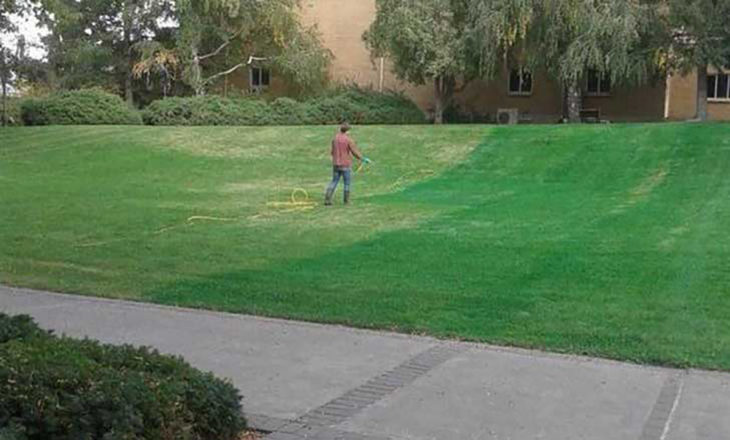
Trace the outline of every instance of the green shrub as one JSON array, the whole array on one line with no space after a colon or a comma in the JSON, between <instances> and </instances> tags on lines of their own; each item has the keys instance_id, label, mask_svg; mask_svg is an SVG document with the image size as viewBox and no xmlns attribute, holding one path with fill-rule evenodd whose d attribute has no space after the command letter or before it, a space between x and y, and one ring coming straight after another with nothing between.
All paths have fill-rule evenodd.
<instances>
[{"instance_id":1,"label":"green shrub","mask_svg":"<svg viewBox=\"0 0 730 440\"><path fill-rule=\"evenodd\" d=\"M270 125L274 123L274 117L266 102L247 98L240 98L234 99L215 96L182 98L176 97L155 101L144 110L142 116L145 124L151 125L180 126L213 125Z\"/></svg>"},{"instance_id":2,"label":"green shrub","mask_svg":"<svg viewBox=\"0 0 730 440\"><path fill-rule=\"evenodd\" d=\"M144 124L153 125L309 125L336 124L344 120L357 124L419 124L425 122L424 115L413 102L402 95L394 93L381 93L351 87L337 90L302 102L287 98L279 98L271 102L253 98L227 98L216 96L181 98L171 98L155 101L143 111Z\"/></svg>"},{"instance_id":3,"label":"green shrub","mask_svg":"<svg viewBox=\"0 0 730 440\"><path fill-rule=\"evenodd\" d=\"M494 122L490 120L488 115L475 112L471 112L464 110L457 104L453 103L444 110L443 116L444 122L456 124L470 124L475 123L480 124Z\"/></svg>"},{"instance_id":4,"label":"green shrub","mask_svg":"<svg viewBox=\"0 0 730 440\"><path fill-rule=\"evenodd\" d=\"M321 97L314 98L309 101L311 104L318 105L330 123L336 123L345 120L360 124L420 124L425 122L424 114L415 104L403 94L394 92L378 92L353 86L349 86L336 89Z\"/></svg>"},{"instance_id":5,"label":"green shrub","mask_svg":"<svg viewBox=\"0 0 730 440\"><path fill-rule=\"evenodd\" d=\"M17 98L8 98L6 102L6 125L15 126L22 125L23 123L21 112L21 101ZM2 110L0 107L0 125L2 125ZM3 438L0 436L0 440Z\"/></svg>"},{"instance_id":6,"label":"green shrub","mask_svg":"<svg viewBox=\"0 0 730 440\"><path fill-rule=\"evenodd\" d=\"M142 120L138 112L127 105L119 96L108 93L98 89L85 89L87 90L67 91L57 93L41 98L25 99L21 105L22 121L27 125L124 125L142 124Z\"/></svg>"},{"instance_id":7,"label":"green shrub","mask_svg":"<svg viewBox=\"0 0 730 440\"><path fill-rule=\"evenodd\" d=\"M0 313L0 344L7 342L11 340L42 336L48 335L49 333L39 328L30 316L24 315L20 315L11 317L7 315Z\"/></svg>"},{"instance_id":8,"label":"green shrub","mask_svg":"<svg viewBox=\"0 0 730 440\"><path fill-rule=\"evenodd\" d=\"M307 105L290 98L282 97L273 101L270 105L274 120L277 125L301 125L320 119Z\"/></svg>"},{"instance_id":9,"label":"green shrub","mask_svg":"<svg viewBox=\"0 0 730 440\"><path fill-rule=\"evenodd\" d=\"M0 345L0 427L0 438L32 440L75 439L135 440L154 439L234 440L245 427L238 391L230 384L193 368L180 358L162 355L152 349L105 345L92 341L49 336L10 339Z\"/></svg>"}]
</instances>

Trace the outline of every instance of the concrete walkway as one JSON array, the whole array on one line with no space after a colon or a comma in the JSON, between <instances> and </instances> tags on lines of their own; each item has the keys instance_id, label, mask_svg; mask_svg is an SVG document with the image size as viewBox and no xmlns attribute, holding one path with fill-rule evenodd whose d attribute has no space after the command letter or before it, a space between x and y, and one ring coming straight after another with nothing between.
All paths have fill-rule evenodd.
<instances>
[{"instance_id":1,"label":"concrete walkway","mask_svg":"<svg viewBox=\"0 0 730 440\"><path fill-rule=\"evenodd\" d=\"M107 342L154 346L164 352L182 355L196 366L232 380L244 395L244 409L253 427L272 432L267 438L274 440L332 440L419 439L474 440L478 439L715 440L730 440L730 374L645 367L607 361L534 352L321 325L132 303L0 287L0 312L31 315L43 326L75 337L87 336Z\"/></svg>"}]
</instances>

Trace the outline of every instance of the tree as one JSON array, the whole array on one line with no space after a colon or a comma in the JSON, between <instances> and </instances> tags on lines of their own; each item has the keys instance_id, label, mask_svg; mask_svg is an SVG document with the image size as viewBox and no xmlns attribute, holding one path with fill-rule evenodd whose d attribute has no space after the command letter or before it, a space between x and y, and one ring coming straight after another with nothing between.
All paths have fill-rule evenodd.
<instances>
[{"instance_id":1,"label":"tree","mask_svg":"<svg viewBox=\"0 0 730 440\"><path fill-rule=\"evenodd\" d=\"M684 74L688 73L693 70L697 70L697 109L696 118L703 121L708 118L707 91L708 66L720 69L730 65L730 0L669 0L669 24L672 32L670 42L672 57L672 69Z\"/></svg>"},{"instance_id":2,"label":"tree","mask_svg":"<svg viewBox=\"0 0 730 440\"><path fill-rule=\"evenodd\" d=\"M18 36L15 51L0 44L0 85L2 89L2 112L1 119L2 126L6 126L9 120L7 112L7 102L9 89L12 85L17 84L18 80L23 76L24 65L27 63L26 48L25 40L23 36Z\"/></svg>"},{"instance_id":3,"label":"tree","mask_svg":"<svg viewBox=\"0 0 730 440\"><path fill-rule=\"evenodd\" d=\"M137 56L134 48L142 42L148 40L161 32L161 23L172 17L172 0L43 0L37 16L51 31L46 40L49 62L61 88L77 88L89 86L98 86L120 90L131 105L134 101L135 91L133 69Z\"/></svg>"},{"instance_id":4,"label":"tree","mask_svg":"<svg viewBox=\"0 0 730 440\"><path fill-rule=\"evenodd\" d=\"M469 0L376 0L376 18L363 37L373 57L387 57L393 62L393 70L398 78L420 85L432 82L435 93L435 106L434 115L435 123L439 124L443 122L443 112L451 103L455 94L477 76L477 67L469 41L468 23Z\"/></svg>"},{"instance_id":5,"label":"tree","mask_svg":"<svg viewBox=\"0 0 730 440\"><path fill-rule=\"evenodd\" d=\"M16 37L16 49L14 50L7 46L1 38L0 41L0 86L2 90L2 106L1 123L3 127L8 123L7 109L7 99L8 91L12 83L18 78L20 65L25 57L25 39L21 36ZM13 33L17 31L17 27L13 20L13 15L22 14L27 10L28 4L20 0L0 0L0 34Z\"/></svg>"},{"instance_id":6,"label":"tree","mask_svg":"<svg viewBox=\"0 0 730 440\"><path fill-rule=\"evenodd\" d=\"M582 102L582 85L589 71L593 70L610 77L612 83L636 85L649 81L656 72L662 45L660 40L661 28L656 1L620 0L475 0L474 13L474 30L483 37L477 39L482 59L490 65L497 61L500 54L519 58L522 64L532 70L542 70L565 87L567 117L570 122L579 122Z\"/></svg>"},{"instance_id":7,"label":"tree","mask_svg":"<svg viewBox=\"0 0 730 440\"><path fill-rule=\"evenodd\" d=\"M305 28L300 22L297 10L299 0L211 0L205 1L177 0L176 7L180 27L174 56L182 66L183 80L199 95L204 94L209 87L218 80L249 64L252 58L264 60L280 74L295 85L314 89L324 84L331 54L322 47L315 28ZM149 51L148 55L160 54L160 49ZM146 63L152 67L156 63ZM168 55L165 59L173 59Z\"/></svg>"},{"instance_id":8,"label":"tree","mask_svg":"<svg viewBox=\"0 0 730 440\"><path fill-rule=\"evenodd\" d=\"M24 12L28 6L27 2L20 0L0 0L0 34L8 32L12 32L16 30L16 27L12 20L12 16Z\"/></svg>"}]
</instances>

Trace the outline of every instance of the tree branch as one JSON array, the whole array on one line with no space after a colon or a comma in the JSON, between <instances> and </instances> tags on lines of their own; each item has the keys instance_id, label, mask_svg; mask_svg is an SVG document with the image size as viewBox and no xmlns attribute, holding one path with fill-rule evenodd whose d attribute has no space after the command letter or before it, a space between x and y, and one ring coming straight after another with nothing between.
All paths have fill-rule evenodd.
<instances>
[{"instance_id":1,"label":"tree branch","mask_svg":"<svg viewBox=\"0 0 730 440\"><path fill-rule=\"evenodd\" d=\"M221 72L220 72L208 78L203 81L203 84L206 84L210 82L219 77L231 74L232 73L236 70L248 64L246 63L240 63L225 71Z\"/></svg>"},{"instance_id":2,"label":"tree branch","mask_svg":"<svg viewBox=\"0 0 730 440\"><path fill-rule=\"evenodd\" d=\"M205 59L213 57L217 55L225 48L236 38L243 32L243 28L233 35L228 39L214 51L205 55L198 56L198 60L201 61L205 60Z\"/></svg>"}]
</instances>

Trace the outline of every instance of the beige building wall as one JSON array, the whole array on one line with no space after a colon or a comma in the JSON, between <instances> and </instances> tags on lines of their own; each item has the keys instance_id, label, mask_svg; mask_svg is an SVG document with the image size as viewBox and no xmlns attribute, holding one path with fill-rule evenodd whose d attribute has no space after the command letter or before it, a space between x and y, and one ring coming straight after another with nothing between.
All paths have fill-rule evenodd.
<instances>
[{"instance_id":1,"label":"beige building wall","mask_svg":"<svg viewBox=\"0 0 730 440\"><path fill-rule=\"evenodd\" d=\"M250 70L244 66L228 76L216 85L216 91L226 96L236 96L242 92L247 93L250 89ZM270 84L266 91L266 95L274 97L286 96L292 93L291 86L283 79L272 72L270 79Z\"/></svg>"},{"instance_id":2,"label":"beige building wall","mask_svg":"<svg viewBox=\"0 0 730 440\"><path fill-rule=\"evenodd\" d=\"M541 122L556 122L562 117L562 94L560 86L545 75L537 74L533 76L532 93L528 95L515 95L509 93L509 73L508 69L503 69L496 77L489 81L479 80L473 82L455 99L462 109L467 112L487 115L494 120L499 109L518 109L522 121Z\"/></svg>"},{"instance_id":3,"label":"beige building wall","mask_svg":"<svg viewBox=\"0 0 730 440\"><path fill-rule=\"evenodd\" d=\"M686 75L676 75L669 78L668 85L669 89L668 96L668 119L673 120L686 120L696 118L697 78L697 72ZM718 121L730 121L730 102L714 102L710 101L708 104L708 119ZM717 73L711 69L710 73Z\"/></svg>"},{"instance_id":4,"label":"beige building wall","mask_svg":"<svg viewBox=\"0 0 730 440\"><path fill-rule=\"evenodd\" d=\"M339 83L353 83L378 90L392 90L406 92L420 108L427 110L433 107L434 91L430 85L417 86L399 81L391 71L391 66L385 59L382 65L379 59L372 59L362 37L374 19L376 11L375 0L302 0L302 17L304 24L317 26L324 46L331 50L334 56L330 74L333 81Z\"/></svg>"},{"instance_id":5,"label":"beige building wall","mask_svg":"<svg viewBox=\"0 0 730 440\"><path fill-rule=\"evenodd\" d=\"M634 122L663 120L665 112L666 81L656 84L630 88L614 88L609 96L586 96L583 103L584 109L600 109L601 118L614 121Z\"/></svg>"}]
</instances>

